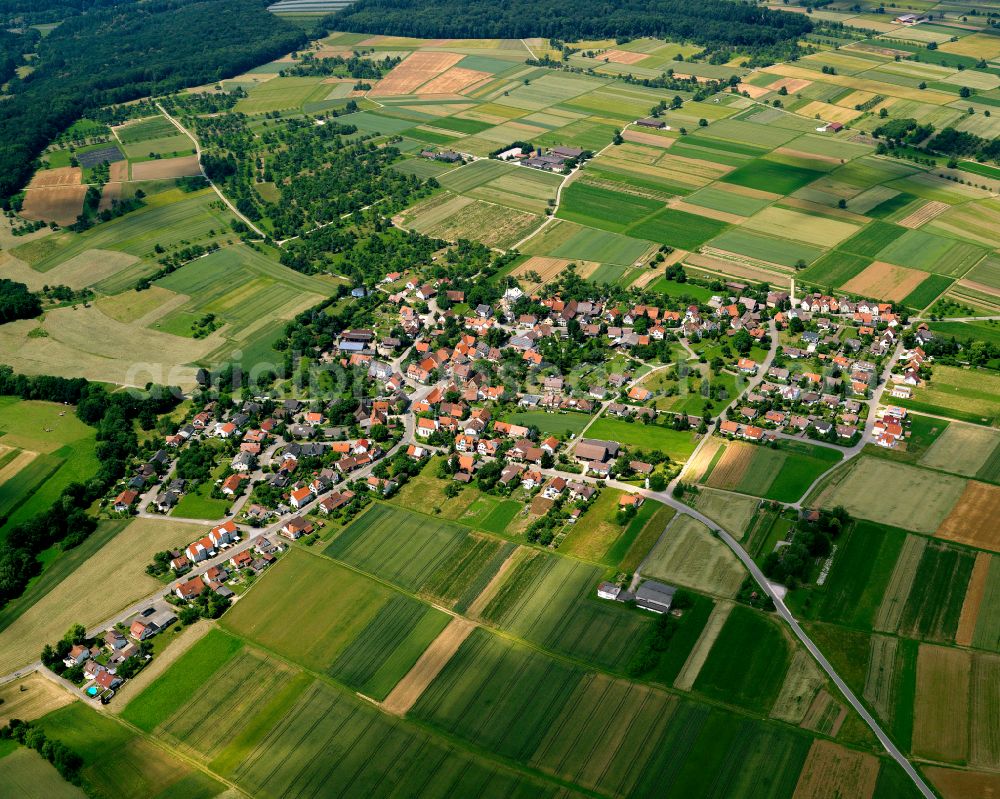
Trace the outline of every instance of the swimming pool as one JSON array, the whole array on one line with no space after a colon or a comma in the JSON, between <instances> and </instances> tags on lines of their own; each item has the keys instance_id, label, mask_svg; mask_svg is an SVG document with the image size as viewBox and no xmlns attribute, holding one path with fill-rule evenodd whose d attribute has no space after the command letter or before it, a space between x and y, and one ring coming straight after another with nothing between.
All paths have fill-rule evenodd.
<instances>
[{"instance_id":1,"label":"swimming pool","mask_svg":"<svg viewBox=\"0 0 1000 799\"><path fill-rule=\"evenodd\" d=\"M98 695L99 691L98 686L92 685L86 689L86 694L91 697L94 697Z\"/></svg>"}]
</instances>

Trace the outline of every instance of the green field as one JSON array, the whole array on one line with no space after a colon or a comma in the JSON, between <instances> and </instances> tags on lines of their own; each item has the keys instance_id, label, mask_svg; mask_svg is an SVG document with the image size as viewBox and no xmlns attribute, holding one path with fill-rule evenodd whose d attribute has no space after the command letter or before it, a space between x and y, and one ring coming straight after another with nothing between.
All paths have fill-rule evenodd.
<instances>
[{"instance_id":1,"label":"green field","mask_svg":"<svg viewBox=\"0 0 1000 799\"><path fill-rule=\"evenodd\" d=\"M214 629L197 642L174 662L156 681L128 704L122 714L124 719L149 733L160 725L179 709L198 688L231 660L243 646L239 640Z\"/></svg>"},{"instance_id":2,"label":"green field","mask_svg":"<svg viewBox=\"0 0 1000 799\"><path fill-rule=\"evenodd\" d=\"M95 475L99 465L95 455L96 430L80 421L76 416L73 408L55 403L21 400L15 397L0 397L0 446L8 448L3 456L8 467L16 470L0 483L0 518L5 519L0 531L1 538L16 524L31 518L48 509L58 498L65 487L74 482L84 483Z\"/></svg>"},{"instance_id":3,"label":"green field","mask_svg":"<svg viewBox=\"0 0 1000 799\"><path fill-rule=\"evenodd\" d=\"M805 590L790 597L808 618L827 621L863 630L871 630L907 533L896 528L859 520L839 544L832 568L824 586Z\"/></svg>"},{"instance_id":4,"label":"green field","mask_svg":"<svg viewBox=\"0 0 1000 799\"><path fill-rule=\"evenodd\" d=\"M496 594L482 611L482 618L535 644L605 668L617 670L622 669L635 650L649 617L644 614L630 613L623 606L596 600L596 588L602 577L602 569L573 559L536 553L532 553L518 562L508 573Z\"/></svg>"},{"instance_id":5,"label":"green field","mask_svg":"<svg viewBox=\"0 0 1000 799\"><path fill-rule=\"evenodd\" d=\"M177 128L164 116L155 116L130 123L117 129L115 133L116 138L124 145L129 145L148 140L167 137L178 133Z\"/></svg>"},{"instance_id":6,"label":"green field","mask_svg":"<svg viewBox=\"0 0 1000 799\"><path fill-rule=\"evenodd\" d=\"M727 223L683 211L667 208L630 227L628 232L632 235L677 248L688 250L694 250L707 241L718 235L728 227Z\"/></svg>"},{"instance_id":7,"label":"green field","mask_svg":"<svg viewBox=\"0 0 1000 799\"><path fill-rule=\"evenodd\" d=\"M344 684L376 699L384 699L401 678L406 674L427 647L449 622L450 616L407 596L399 595L391 598L352 642L340 654L329 668L329 674Z\"/></svg>"},{"instance_id":8,"label":"green field","mask_svg":"<svg viewBox=\"0 0 1000 799\"><path fill-rule=\"evenodd\" d=\"M439 602L454 606L461 613L483 590L515 547L513 543L504 543L496 539L473 534L466 537L458 548L453 551L422 586L421 593L429 595ZM519 511L520 503L514 503Z\"/></svg>"},{"instance_id":9,"label":"green field","mask_svg":"<svg viewBox=\"0 0 1000 799\"><path fill-rule=\"evenodd\" d=\"M789 194L805 186L820 177L824 173L814 170L780 163L764 159L756 159L736 169L722 178L723 182L775 193Z\"/></svg>"},{"instance_id":10,"label":"green field","mask_svg":"<svg viewBox=\"0 0 1000 799\"><path fill-rule=\"evenodd\" d=\"M823 256L800 274L802 280L816 283L820 285L834 287L842 285L858 275L870 264L872 259L866 256L856 255L839 250L833 250Z\"/></svg>"},{"instance_id":11,"label":"green field","mask_svg":"<svg viewBox=\"0 0 1000 799\"><path fill-rule=\"evenodd\" d=\"M868 225L859 232L839 245L839 249L854 255L871 259L875 258L882 250L907 233L907 229L896 225L876 220ZM913 266L909 262L905 261L900 262L892 261L905 266ZM892 260L886 258L882 260Z\"/></svg>"},{"instance_id":12,"label":"green field","mask_svg":"<svg viewBox=\"0 0 1000 799\"><path fill-rule=\"evenodd\" d=\"M79 701L46 715L37 722L46 735L63 743L83 758L82 780L90 795L136 799L179 797L186 799L207 799L223 792L223 785L196 768L162 748L154 745L108 715L99 713Z\"/></svg>"},{"instance_id":13,"label":"green field","mask_svg":"<svg viewBox=\"0 0 1000 799\"><path fill-rule=\"evenodd\" d=\"M85 799L86 795L82 790L65 781L51 764L35 751L18 745L13 741L9 740L0 745L0 783L7 795L21 799ZM13 751L7 752L7 745L11 745Z\"/></svg>"},{"instance_id":14,"label":"green field","mask_svg":"<svg viewBox=\"0 0 1000 799\"><path fill-rule=\"evenodd\" d=\"M252 796L276 797L292 795L308 799L344 794L349 785L368 797L419 796L434 799L475 795L490 799L541 797L547 799L563 796L558 786L509 769L458 748L438 736L381 712L371 705L322 682L315 681L284 704L267 706L266 712L252 719L243 732L213 761L213 766Z\"/></svg>"},{"instance_id":15,"label":"green field","mask_svg":"<svg viewBox=\"0 0 1000 799\"><path fill-rule=\"evenodd\" d=\"M720 462L723 468L711 470L701 481L710 486L726 490L732 490L783 502L796 502L819 476L836 465L844 457L839 449L803 441L779 440L776 448L752 445L738 441L725 443ZM753 448L749 465L732 471L729 467L730 463L741 463L749 446Z\"/></svg>"},{"instance_id":16,"label":"green field","mask_svg":"<svg viewBox=\"0 0 1000 799\"><path fill-rule=\"evenodd\" d=\"M968 369L937 365L931 380L914 391L912 400L899 400L901 405L916 411L930 413L973 423L995 425L1000 411L1000 380L993 371L987 370Z\"/></svg>"},{"instance_id":17,"label":"green field","mask_svg":"<svg viewBox=\"0 0 1000 799\"><path fill-rule=\"evenodd\" d=\"M151 328L178 335L191 336L193 322L210 312L225 326L225 336L235 342L245 344L250 334L260 334L262 319L286 320L309 307L318 303L330 293L330 284L284 267L267 255L242 245L219 250L170 274L155 284L191 298L154 323ZM225 352L231 351L233 345L223 345Z\"/></svg>"},{"instance_id":18,"label":"green field","mask_svg":"<svg viewBox=\"0 0 1000 799\"><path fill-rule=\"evenodd\" d=\"M665 426L653 423L627 422L602 416L588 430L587 435L592 438L616 441L626 446L639 447L648 450L658 450L666 454L674 461L684 461L691 455L697 443L697 434L689 431L676 431Z\"/></svg>"},{"instance_id":19,"label":"green field","mask_svg":"<svg viewBox=\"0 0 1000 799\"><path fill-rule=\"evenodd\" d=\"M919 230L907 230L903 235L897 238L879 252L879 260L885 261L948 276L961 276L986 255L986 249L974 245Z\"/></svg>"},{"instance_id":20,"label":"green field","mask_svg":"<svg viewBox=\"0 0 1000 799\"><path fill-rule=\"evenodd\" d=\"M648 216L661 207L661 204L651 199L609 190L580 181L570 182L561 195L558 216L564 219L614 232L623 232L632 224ZM636 236L643 236L638 231Z\"/></svg>"},{"instance_id":21,"label":"green field","mask_svg":"<svg viewBox=\"0 0 1000 799\"><path fill-rule=\"evenodd\" d=\"M326 555L400 586L408 591L416 591L432 576L449 555L457 549L468 534L467 528L447 521L417 515L383 504L377 504L338 535L324 551Z\"/></svg>"},{"instance_id":22,"label":"green field","mask_svg":"<svg viewBox=\"0 0 1000 799\"><path fill-rule=\"evenodd\" d=\"M711 247L732 252L759 260L786 266L793 266L800 260L811 263L819 258L825 251L820 247L750 232L739 227L734 227L727 230L709 242Z\"/></svg>"},{"instance_id":23,"label":"green field","mask_svg":"<svg viewBox=\"0 0 1000 799\"><path fill-rule=\"evenodd\" d=\"M942 275L935 274L928 277L901 301L904 306L918 310L922 310L933 302L950 287L953 282L952 278Z\"/></svg>"},{"instance_id":24,"label":"green field","mask_svg":"<svg viewBox=\"0 0 1000 799\"><path fill-rule=\"evenodd\" d=\"M953 643L975 558L973 553L950 546L942 545L933 542L924 549L914 580L914 587L911 591L904 608L898 631L901 635L943 643Z\"/></svg>"},{"instance_id":25,"label":"green field","mask_svg":"<svg viewBox=\"0 0 1000 799\"><path fill-rule=\"evenodd\" d=\"M216 207L218 200L214 192L207 190L185 194L176 188L148 197L146 207L92 228L81 234L64 232L22 245L15 250L16 257L26 260L35 270L46 272L55 269L54 275L59 275L57 266L89 250L114 250L141 257L155 258L154 246L158 244L167 249L195 241L202 243L212 240L220 240L229 232L233 215ZM105 278L98 289L105 293L116 293L132 286L141 274L135 274L127 282L115 281L113 277ZM149 264L144 264L143 273L154 271Z\"/></svg>"},{"instance_id":26,"label":"green field","mask_svg":"<svg viewBox=\"0 0 1000 799\"><path fill-rule=\"evenodd\" d=\"M742 705L757 712L767 714L776 699L791 659L788 644L777 624L758 612L738 604L733 608L712 648L695 682L694 689L719 700Z\"/></svg>"},{"instance_id":27,"label":"green field","mask_svg":"<svg viewBox=\"0 0 1000 799\"><path fill-rule=\"evenodd\" d=\"M547 254L556 257L584 260L623 265L630 265L636 262L650 247L649 243L614 233L590 228L582 228Z\"/></svg>"},{"instance_id":28,"label":"green field","mask_svg":"<svg viewBox=\"0 0 1000 799\"><path fill-rule=\"evenodd\" d=\"M755 786L755 795L771 798L788 796L793 789L810 743L808 737L635 685L583 672L477 630L470 636L411 711L419 719L470 742L607 795L637 796L660 795L667 789L679 796L743 796ZM622 742L617 746L601 745L611 733Z\"/></svg>"},{"instance_id":29,"label":"green field","mask_svg":"<svg viewBox=\"0 0 1000 799\"><path fill-rule=\"evenodd\" d=\"M224 618L223 627L237 635L249 638L278 653L317 671L326 671L340 653L354 641L384 606L397 594L393 590L321 557L294 551L285 556ZM324 609L314 612L310 624L310 634L304 638L298 625L288 624L288 613L298 607Z\"/></svg>"}]
</instances>

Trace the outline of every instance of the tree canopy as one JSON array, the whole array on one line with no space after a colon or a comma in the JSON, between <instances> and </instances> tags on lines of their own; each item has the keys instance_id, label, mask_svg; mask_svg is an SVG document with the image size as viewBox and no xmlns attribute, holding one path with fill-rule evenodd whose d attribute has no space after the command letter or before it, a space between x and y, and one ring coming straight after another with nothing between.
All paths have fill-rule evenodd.
<instances>
[{"instance_id":1,"label":"tree canopy","mask_svg":"<svg viewBox=\"0 0 1000 799\"><path fill-rule=\"evenodd\" d=\"M805 15L773 11L748 4L721 0L587 0L570 4L553 0L512 0L502 3L491 0L359 0L326 21L323 25L335 30L430 38L498 37L503 38L545 37L573 41L584 39L649 36L687 40L708 46L733 47L751 50L792 42L811 30L812 24Z\"/></svg>"}]
</instances>

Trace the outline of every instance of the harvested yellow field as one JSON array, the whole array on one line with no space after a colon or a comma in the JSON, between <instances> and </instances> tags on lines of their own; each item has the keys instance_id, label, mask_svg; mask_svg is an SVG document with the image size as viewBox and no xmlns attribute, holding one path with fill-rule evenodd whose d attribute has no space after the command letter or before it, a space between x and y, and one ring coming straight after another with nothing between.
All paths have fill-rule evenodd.
<instances>
[{"instance_id":1,"label":"harvested yellow field","mask_svg":"<svg viewBox=\"0 0 1000 799\"><path fill-rule=\"evenodd\" d=\"M670 133L662 134L628 128L622 132L622 137L628 142L664 148L669 147L674 143L675 139L668 134Z\"/></svg>"},{"instance_id":2,"label":"harvested yellow field","mask_svg":"<svg viewBox=\"0 0 1000 799\"><path fill-rule=\"evenodd\" d=\"M596 58L598 60L631 65L643 60L648 57L649 54L612 49L598 55Z\"/></svg>"},{"instance_id":3,"label":"harvested yellow field","mask_svg":"<svg viewBox=\"0 0 1000 799\"><path fill-rule=\"evenodd\" d=\"M956 636L955 643L960 646L970 646L972 641L979 615L981 604L986 591L987 581L992 556L984 552L979 552L976 557L975 563L963 604Z\"/></svg>"},{"instance_id":4,"label":"harvested yellow field","mask_svg":"<svg viewBox=\"0 0 1000 799\"><path fill-rule=\"evenodd\" d=\"M790 209L770 206L751 217L743 224L746 229L809 243L823 247L832 247L857 232L859 227L848 222L804 214Z\"/></svg>"},{"instance_id":5,"label":"harvested yellow field","mask_svg":"<svg viewBox=\"0 0 1000 799\"><path fill-rule=\"evenodd\" d=\"M971 666L969 653L958 649L922 644L919 649L915 698L912 750L916 755L943 762L965 762L969 750L969 693Z\"/></svg>"},{"instance_id":6,"label":"harvested yellow field","mask_svg":"<svg viewBox=\"0 0 1000 799\"><path fill-rule=\"evenodd\" d=\"M36 320L21 320L0 326L0 351L6 352L5 361L17 371L27 374L61 374L68 377L84 377L94 380L141 386L151 381L189 387L194 385L197 367L184 365L197 361L222 344L221 332L217 331L204 339L193 339L146 329L112 320L93 305L88 308L61 308L47 312L41 323ZM30 338L28 333L39 326L48 335ZM141 340L143 357L135 356L137 342Z\"/></svg>"},{"instance_id":7,"label":"harvested yellow field","mask_svg":"<svg viewBox=\"0 0 1000 799\"><path fill-rule=\"evenodd\" d=\"M732 442L725 445L725 450L708 478L708 485L722 489L732 489L739 485L743 480L756 452L752 445L746 445L739 442Z\"/></svg>"},{"instance_id":8,"label":"harvested yellow field","mask_svg":"<svg viewBox=\"0 0 1000 799\"><path fill-rule=\"evenodd\" d=\"M198 156L194 155L172 158L158 159L132 164L132 174L133 180L156 180L201 175L202 172Z\"/></svg>"},{"instance_id":9,"label":"harvested yellow field","mask_svg":"<svg viewBox=\"0 0 1000 799\"><path fill-rule=\"evenodd\" d=\"M996 519L1000 517L1000 487L969 480L962 495L936 532L937 537L1000 553L1000 529L996 524Z\"/></svg>"},{"instance_id":10,"label":"harvested yellow field","mask_svg":"<svg viewBox=\"0 0 1000 799\"><path fill-rule=\"evenodd\" d=\"M840 74L823 75L823 82L858 90L936 105L944 106L954 101L954 95L930 89L922 90L915 87L908 87L860 77ZM762 71L780 76L800 78L812 80L816 78L816 71L787 63L765 67ZM803 114L806 110L800 109L798 113Z\"/></svg>"},{"instance_id":11,"label":"harvested yellow field","mask_svg":"<svg viewBox=\"0 0 1000 799\"><path fill-rule=\"evenodd\" d=\"M848 108L838 105L817 101L813 101L802 107L797 113L804 116L813 117L818 113L822 122L839 122L845 124L861 116L863 112L856 110L852 107Z\"/></svg>"},{"instance_id":12,"label":"harvested yellow field","mask_svg":"<svg viewBox=\"0 0 1000 799\"><path fill-rule=\"evenodd\" d=\"M929 273L880 261L875 261L841 287L845 291L881 300L895 302L900 301L908 295L928 277Z\"/></svg>"},{"instance_id":13,"label":"harvested yellow field","mask_svg":"<svg viewBox=\"0 0 1000 799\"><path fill-rule=\"evenodd\" d=\"M88 187L77 185L65 185L39 188L29 188L24 197L21 214L24 218L37 221L54 222L64 227L73 224L83 209L83 201Z\"/></svg>"},{"instance_id":14,"label":"harvested yellow field","mask_svg":"<svg viewBox=\"0 0 1000 799\"><path fill-rule=\"evenodd\" d=\"M29 189L49 187L80 186L82 179L82 167L60 167L36 172L28 186Z\"/></svg>"},{"instance_id":15,"label":"harvested yellow field","mask_svg":"<svg viewBox=\"0 0 1000 799\"><path fill-rule=\"evenodd\" d=\"M552 258L542 255L534 255L510 273L515 277L523 278L539 285L551 282L557 278L567 266L574 262L566 258ZM589 270L589 274L593 274L598 265L594 264ZM581 275L582 278L588 275ZM582 266L577 263L577 267Z\"/></svg>"},{"instance_id":16,"label":"harvested yellow field","mask_svg":"<svg viewBox=\"0 0 1000 799\"><path fill-rule=\"evenodd\" d=\"M370 96L408 95L414 93L417 88L434 79L451 68L459 61L465 58L463 54L448 52L420 51L412 53L387 75L369 92Z\"/></svg>"},{"instance_id":17,"label":"harvested yellow field","mask_svg":"<svg viewBox=\"0 0 1000 799\"><path fill-rule=\"evenodd\" d=\"M945 799L995 799L1000 796L1000 774L987 772L965 771L934 766L924 768L924 772Z\"/></svg>"},{"instance_id":18,"label":"harvested yellow field","mask_svg":"<svg viewBox=\"0 0 1000 799\"><path fill-rule=\"evenodd\" d=\"M473 88L482 82L493 78L490 73L458 67L454 67L420 87L415 93L419 95L432 94L457 94L468 88Z\"/></svg>"},{"instance_id":19,"label":"harvested yellow field","mask_svg":"<svg viewBox=\"0 0 1000 799\"><path fill-rule=\"evenodd\" d=\"M107 316L119 322L130 323L142 318L172 299L179 297L187 298L159 286L154 286L142 292L128 291L122 294L99 298L96 303L99 309Z\"/></svg>"},{"instance_id":20,"label":"harvested yellow field","mask_svg":"<svg viewBox=\"0 0 1000 799\"><path fill-rule=\"evenodd\" d=\"M1000 55L1000 41L995 36L985 33L975 33L961 38L956 41L950 41L940 45L940 49L945 52L954 53L980 59L992 60Z\"/></svg>"},{"instance_id":21,"label":"harvested yellow field","mask_svg":"<svg viewBox=\"0 0 1000 799\"><path fill-rule=\"evenodd\" d=\"M812 85L813 81L799 78L781 78L766 86L771 91L779 91L784 87L788 94L794 94L801 91L808 86Z\"/></svg>"},{"instance_id":22,"label":"harvested yellow field","mask_svg":"<svg viewBox=\"0 0 1000 799\"><path fill-rule=\"evenodd\" d=\"M118 251L99 249L88 249L61 263L44 273L47 279L53 284L57 283L67 285L73 288L84 288L114 275L139 262L139 258L133 255Z\"/></svg>"},{"instance_id":23,"label":"harvested yellow field","mask_svg":"<svg viewBox=\"0 0 1000 799\"><path fill-rule=\"evenodd\" d=\"M869 799L873 794L878 776L880 764L878 759L873 755L847 749L829 741L815 740L811 746L792 799L841 799L846 796L855 799Z\"/></svg>"},{"instance_id":24,"label":"harvested yellow field","mask_svg":"<svg viewBox=\"0 0 1000 799\"><path fill-rule=\"evenodd\" d=\"M2 485L15 476L23 469L24 469L37 457L37 453L27 450L22 450L8 463L4 467L0 468L0 485Z\"/></svg>"},{"instance_id":25,"label":"harvested yellow field","mask_svg":"<svg viewBox=\"0 0 1000 799\"><path fill-rule=\"evenodd\" d=\"M770 90L764 87L761 87L750 84L741 83L736 87L740 94L746 93L752 99L758 99L768 94Z\"/></svg>"},{"instance_id":26,"label":"harvested yellow field","mask_svg":"<svg viewBox=\"0 0 1000 799\"><path fill-rule=\"evenodd\" d=\"M200 526L180 523L167 519L135 519L96 553L4 630L0 634L0 673L7 673L35 660L44 645L60 639L71 626L78 623L90 627L147 596L162 590L163 583L145 574L144 569L156 552L184 545L206 530Z\"/></svg>"},{"instance_id":27,"label":"harvested yellow field","mask_svg":"<svg viewBox=\"0 0 1000 799\"><path fill-rule=\"evenodd\" d=\"M0 686L0 725L5 725L13 718L29 721L39 718L74 701L72 695L61 686L36 671L22 678Z\"/></svg>"},{"instance_id":28,"label":"harvested yellow field","mask_svg":"<svg viewBox=\"0 0 1000 799\"><path fill-rule=\"evenodd\" d=\"M686 462L680 478L682 482L691 483L700 483L716 452L725 444L722 440L714 436L706 438L697 452Z\"/></svg>"},{"instance_id":29,"label":"harvested yellow field","mask_svg":"<svg viewBox=\"0 0 1000 799\"><path fill-rule=\"evenodd\" d=\"M909 214L897 223L904 227L915 229L932 220L949 209L951 206L945 203L938 201L929 201Z\"/></svg>"}]
</instances>

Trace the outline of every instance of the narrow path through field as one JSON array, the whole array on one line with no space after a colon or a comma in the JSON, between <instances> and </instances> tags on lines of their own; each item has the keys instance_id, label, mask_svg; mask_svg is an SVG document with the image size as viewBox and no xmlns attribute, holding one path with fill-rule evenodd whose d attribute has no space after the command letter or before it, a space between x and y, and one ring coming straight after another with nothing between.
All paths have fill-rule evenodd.
<instances>
[{"instance_id":1,"label":"narrow path through field","mask_svg":"<svg viewBox=\"0 0 1000 799\"><path fill-rule=\"evenodd\" d=\"M456 616L425 650L411 669L388 695L382 705L385 710L399 716L405 715L413 706L430 684L444 668L476 626L472 621Z\"/></svg>"},{"instance_id":2,"label":"narrow path through field","mask_svg":"<svg viewBox=\"0 0 1000 799\"><path fill-rule=\"evenodd\" d=\"M562 189L582 170L583 165L575 168L562 180L557 188L555 200L555 205L552 209L551 215L547 216L541 225L533 231L510 247L511 250L519 249L524 243L528 241L548 226L551 222L555 220L560 206ZM612 141L592 157L596 158L615 145ZM628 129L632 123L628 123L622 128L622 132Z\"/></svg>"},{"instance_id":3,"label":"narrow path through field","mask_svg":"<svg viewBox=\"0 0 1000 799\"><path fill-rule=\"evenodd\" d=\"M219 188L204 172L201 162L201 150L199 140L177 120L167 112L158 101L155 105L159 110L178 130L189 138L194 143L199 166L205 179L228 208L245 224L262 238L268 238L266 234L237 209L222 192Z\"/></svg>"}]
</instances>

